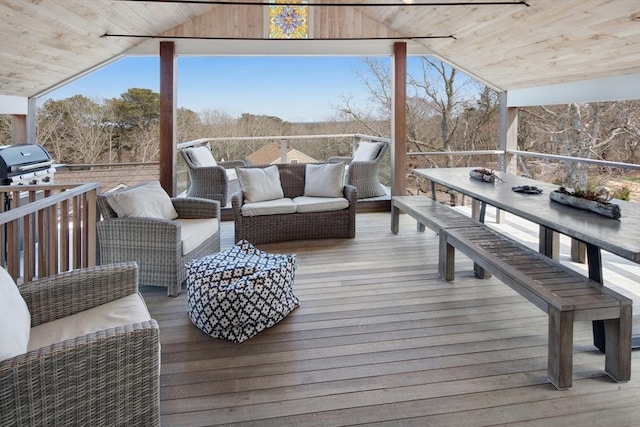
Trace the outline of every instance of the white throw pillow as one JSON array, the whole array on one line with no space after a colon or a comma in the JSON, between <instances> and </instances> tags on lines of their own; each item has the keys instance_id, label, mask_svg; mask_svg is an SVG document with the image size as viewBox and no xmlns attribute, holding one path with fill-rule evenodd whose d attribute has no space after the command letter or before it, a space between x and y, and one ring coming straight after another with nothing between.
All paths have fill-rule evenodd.
<instances>
[{"instance_id":1,"label":"white throw pillow","mask_svg":"<svg viewBox=\"0 0 640 427\"><path fill-rule=\"evenodd\" d=\"M217 166L217 162L208 147L202 146L200 147L195 147L186 149L188 156L194 164L198 167L204 167Z\"/></svg>"},{"instance_id":2,"label":"white throw pillow","mask_svg":"<svg viewBox=\"0 0 640 427\"><path fill-rule=\"evenodd\" d=\"M343 197L344 193L344 185L345 167L344 163L335 163L333 164L322 164L318 165L310 164L306 164L305 179L305 184L304 195L308 197L325 197L330 198L339 197Z\"/></svg>"},{"instance_id":3,"label":"white throw pillow","mask_svg":"<svg viewBox=\"0 0 640 427\"><path fill-rule=\"evenodd\" d=\"M382 146L382 143L364 142L360 142L357 149L352 161L371 161L375 159L379 152Z\"/></svg>"},{"instance_id":4,"label":"white throw pillow","mask_svg":"<svg viewBox=\"0 0 640 427\"><path fill-rule=\"evenodd\" d=\"M178 217L178 215L169 196L163 189L158 181L154 181L147 184L122 191L115 192L108 196L107 200L109 204L119 217L146 217L167 219L172 220Z\"/></svg>"},{"instance_id":5,"label":"white throw pillow","mask_svg":"<svg viewBox=\"0 0 640 427\"><path fill-rule=\"evenodd\" d=\"M17 287L13 279L5 269L0 266L0 361L14 357L18 355L26 353L30 335L31 320L28 308Z\"/></svg>"},{"instance_id":6,"label":"white throw pillow","mask_svg":"<svg viewBox=\"0 0 640 427\"><path fill-rule=\"evenodd\" d=\"M276 165L263 168L236 168L236 173L246 202L255 202L279 199L284 197L284 193L281 186L279 171Z\"/></svg>"}]
</instances>

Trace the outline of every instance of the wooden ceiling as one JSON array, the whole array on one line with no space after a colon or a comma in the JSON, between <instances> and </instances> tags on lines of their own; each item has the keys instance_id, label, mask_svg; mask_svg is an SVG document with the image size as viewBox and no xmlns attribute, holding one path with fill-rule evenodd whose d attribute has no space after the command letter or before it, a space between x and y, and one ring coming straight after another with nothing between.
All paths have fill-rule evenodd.
<instances>
[{"instance_id":1,"label":"wooden ceiling","mask_svg":"<svg viewBox=\"0 0 640 427\"><path fill-rule=\"evenodd\" d=\"M624 76L637 78L640 88L640 0L529 0L525 3L509 1L494 5L472 0L463 5L453 0L440 0L448 5L423 5L427 0L414 0L413 5L406 5L400 0L369 0L331 1L335 6L319 6L329 0L310 0L312 40L265 40L264 6L243 1L217 2L97 0L0 0L0 95L27 97L39 96L73 79L125 55L157 55L159 40L175 40L177 55L391 55L393 42L407 40L409 54L432 54L498 90L507 91L578 81Z\"/></svg>"}]
</instances>

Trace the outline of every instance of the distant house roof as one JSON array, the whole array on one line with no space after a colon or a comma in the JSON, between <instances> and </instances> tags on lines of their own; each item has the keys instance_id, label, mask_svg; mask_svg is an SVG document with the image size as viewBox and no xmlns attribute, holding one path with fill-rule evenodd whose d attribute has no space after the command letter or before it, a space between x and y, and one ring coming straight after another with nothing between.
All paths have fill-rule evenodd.
<instances>
[{"instance_id":1,"label":"distant house roof","mask_svg":"<svg viewBox=\"0 0 640 427\"><path fill-rule=\"evenodd\" d=\"M279 144L275 143L269 143L246 157L245 159L249 164L256 165L283 163L281 156L281 149ZM289 149L287 152L287 158L285 163L316 163L319 161L295 149Z\"/></svg>"}]
</instances>

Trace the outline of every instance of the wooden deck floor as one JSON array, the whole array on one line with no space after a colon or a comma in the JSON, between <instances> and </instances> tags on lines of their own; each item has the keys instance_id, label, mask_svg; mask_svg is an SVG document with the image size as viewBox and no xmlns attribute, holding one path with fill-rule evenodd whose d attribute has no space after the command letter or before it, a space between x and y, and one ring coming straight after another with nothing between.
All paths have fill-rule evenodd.
<instances>
[{"instance_id":1,"label":"wooden deck floor","mask_svg":"<svg viewBox=\"0 0 640 427\"><path fill-rule=\"evenodd\" d=\"M604 356L591 345L591 323L579 322L575 328L573 388L558 392L546 379L547 347L547 315L496 279L482 280L472 278L472 264L460 255L456 262L456 282L448 283L437 277L437 238L432 232L418 233L413 220L402 214L399 235L389 233L390 218L387 213L358 214L356 239L289 242L259 246L266 251L298 254L299 267L293 287L302 304L278 325L239 345L206 336L188 321L185 292L177 298L168 298L161 288L142 289L152 315L160 324L162 352L161 383L162 426L363 426L556 426L638 426L640 419L640 351L633 352L632 381L617 385L604 374ZM222 250L233 245L233 222L223 222Z\"/></svg>"}]
</instances>

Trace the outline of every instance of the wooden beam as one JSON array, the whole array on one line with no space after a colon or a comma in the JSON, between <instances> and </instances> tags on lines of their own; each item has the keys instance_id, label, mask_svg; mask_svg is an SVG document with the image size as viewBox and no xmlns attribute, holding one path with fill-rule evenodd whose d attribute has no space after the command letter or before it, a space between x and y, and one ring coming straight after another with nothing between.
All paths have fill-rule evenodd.
<instances>
[{"instance_id":1,"label":"wooden beam","mask_svg":"<svg viewBox=\"0 0 640 427\"><path fill-rule=\"evenodd\" d=\"M407 64L407 46L406 42L396 42L393 47L392 88L392 98L393 102L391 126L392 126L391 155L392 179L392 195L406 195L406 86Z\"/></svg>"},{"instance_id":2,"label":"wooden beam","mask_svg":"<svg viewBox=\"0 0 640 427\"><path fill-rule=\"evenodd\" d=\"M161 185L170 196L176 196L176 119L177 115L176 108L176 63L175 46L174 42L160 42L160 93L159 132L159 176Z\"/></svg>"},{"instance_id":3,"label":"wooden beam","mask_svg":"<svg viewBox=\"0 0 640 427\"><path fill-rule=\"evenodd\" d=\"M27 143L27 115L11 115L11 144L23 144Z\"/></svg>"}]
</instances>

